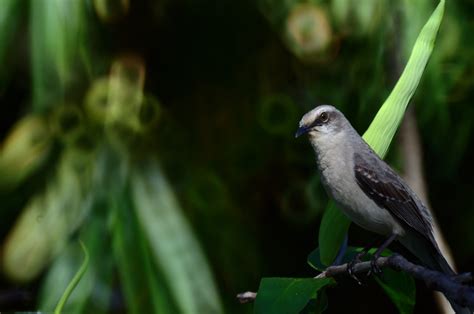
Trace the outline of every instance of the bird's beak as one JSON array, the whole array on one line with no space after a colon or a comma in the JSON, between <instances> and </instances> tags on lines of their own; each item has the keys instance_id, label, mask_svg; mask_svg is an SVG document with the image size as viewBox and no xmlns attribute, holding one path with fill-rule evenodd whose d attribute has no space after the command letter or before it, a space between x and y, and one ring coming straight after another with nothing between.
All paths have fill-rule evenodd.
<instances>
[{"instance_id":1,"label":"bird's beak","mask_svg":"<svg viewBox=\"0 0 474 314\"><path fill-rule=\"evenodd\" d=\"M302 135L307 133L308 132L310 128L309 128L305 126L300 126L302 127L299 127L295 135L295 138L297 138Z\"/></svg>"}]
</instances>

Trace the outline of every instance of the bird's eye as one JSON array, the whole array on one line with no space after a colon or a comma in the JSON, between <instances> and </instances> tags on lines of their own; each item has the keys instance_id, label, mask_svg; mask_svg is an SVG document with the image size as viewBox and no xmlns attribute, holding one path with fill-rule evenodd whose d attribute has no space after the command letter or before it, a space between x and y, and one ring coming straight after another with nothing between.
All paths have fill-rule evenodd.
<instances>
[{"instance_id":1,"label":"bird's eye","mask_svg":"<svg viewBox=\"0 0 474 314\"><path fill-rule=\"evenodd\" d=\"M324 123L328 122L329 118L329 116L326 112L322 112L320 115L320 121Z\"/></svg>"}]
</instances>

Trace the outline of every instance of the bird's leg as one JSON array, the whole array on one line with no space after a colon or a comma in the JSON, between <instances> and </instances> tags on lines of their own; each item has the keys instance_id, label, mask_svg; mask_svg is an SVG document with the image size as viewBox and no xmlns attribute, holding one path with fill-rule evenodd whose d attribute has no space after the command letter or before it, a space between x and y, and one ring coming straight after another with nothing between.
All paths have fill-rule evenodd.
<instances>
[{"instance_id":1,"label":"bird's leg","mask_svg":"<svg viewBox=\"0 0 474 314\"><path fill-rule=\"evenodd\" d=\"M361 285L361 283L357 276L356 276L354 272L354 268L357 263L361 262L362 257L364 257L372 247L378 243L379 243L379 239L375 239L377 240L371 242L363 248L361 252L357 253L353 259L348 263L347 270L348 274L360 285Z\"/></svg>"},{"instance_id":2,"label":"bird's leg","mask_svg":"<svg viewBox=\"0 0 474 314\"><path fill-rule=\"evenodd\" d=\"M330 266L341 265L345 254L347 250L348 244L348 235L346 231L346 233L343 242L340 247L339 250L339 251L332 265Z\"/></svg>"},{"instance_id":3,"label":"bird's leg","mask_svg":"<svg viewBox=\"0 0 474 314\"><path fill-rule=\"evenodd\" d=\"M383 251L397 238L397 234L392 234L377 250L374 255L374 256L371 261L371 271L370 269L368 273L369 277L373 272L375 274L383 272L380 268L376 263L377 260L380 256Z\"/></svg>"}]
</instances>

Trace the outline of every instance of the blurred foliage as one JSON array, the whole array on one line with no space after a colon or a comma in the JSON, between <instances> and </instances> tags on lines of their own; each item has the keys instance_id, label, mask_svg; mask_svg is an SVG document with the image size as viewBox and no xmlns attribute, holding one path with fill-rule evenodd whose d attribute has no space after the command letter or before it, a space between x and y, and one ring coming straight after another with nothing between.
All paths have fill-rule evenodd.
<instances>
[{"instance_id":1,"label":"blurred foliage","mask_svg":"<svg viewBox=\"0 0 474 314\"><path fill-rule=\"evenodd\" d=\"M87 270L88 265L89 261L89 254L85 246L81 240L79 243L84 254L84 260L76 273L67 286L61 297L58 302L54 311L55 314L62 313L64 306L68 300L68 299L78 284L81 280Z\"/></svg>"},{"instance_id":2,"label":"blurred foliage","mask_svg":"<svg viewBox=\"0 0 474 314\"><path fill-rule=\"evenodd\" d=\"M90 255L89 267L66 303L63 311L78 313L251 313L253 306L236 304L234 297L237 292L257 289L261 277L285 276L293 278L314 276L314 270L303 265L306 257L316 246L319 222L328 200L316 174L313 154L306 142L292 139L301 114L319 104L330 103L341 109L362 134L397 80L396 56L398 52L405 63L419 31L438 1L310 0L213 1L209 0L148 1L108 0L2 0L0 11L0 133L1 263L4 276L0 281L0 310L53 310L84 258L76 239L82 239ZM447 1L445 16L433 54L413 100L423 143L425 167L431 203L462 271L474 262L472 179L474 175L472 141L474 114L472 107L474 62L472 5L471 1ZM366 314L382 306L390 313L398 310L376 284L358 289L349 283L325 289L319 302L313 301L302 310L308 313L325 308L329 314L350 310ZM418 292L415 310L435 312L429 294ZM369 236L358 228L351 230L350 245L363 245ZM398 159L396 145L386 156L390 162ZM345 302L330 302L343 293ZM360 301L370 294L371 303Z\"/></svg>"}]
</instances>

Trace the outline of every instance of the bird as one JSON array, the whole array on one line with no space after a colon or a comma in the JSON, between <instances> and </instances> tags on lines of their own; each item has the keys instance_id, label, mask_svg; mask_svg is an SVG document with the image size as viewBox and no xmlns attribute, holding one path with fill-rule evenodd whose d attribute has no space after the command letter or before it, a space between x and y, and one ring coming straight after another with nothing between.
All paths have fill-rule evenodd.
<instances>
[{"instance_id":1,"label":"bird","mask_svg":"<svg viewBox=\"0 0 474 314\"><path fill-rule=\"evenodd\" d=\"M317 166L323 186L328 194L348 218L364 229L386 237L386 241L378 248L372 261L375 268L375 261L380 255L393 241L397 240L405 247L426 267L450 275L455 275L454 271L443 256L434 237L432 227L433 219L428 209L403 179L384 161L379 157L356 131L341 111L330 105L321 105L308 112L301 118L295 137L307 135L310 143L315 152ZM448 299L456 313L472 313L469 309L463 307Z\"/></svg>"}]
</instances>

